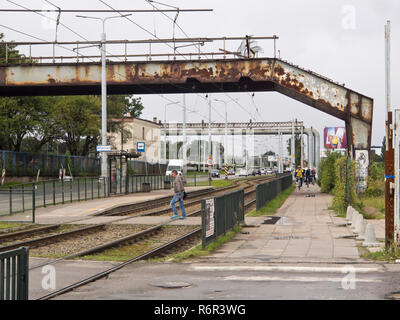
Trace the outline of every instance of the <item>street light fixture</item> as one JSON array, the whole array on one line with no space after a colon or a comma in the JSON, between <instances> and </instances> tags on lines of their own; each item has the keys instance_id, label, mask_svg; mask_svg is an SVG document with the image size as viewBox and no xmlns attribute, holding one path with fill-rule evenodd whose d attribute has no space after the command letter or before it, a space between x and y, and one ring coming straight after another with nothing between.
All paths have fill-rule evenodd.
<instances>
[{"instance_id":1,"label":"street light fixture","mask_svg":"<svg viewBox=\"0 0 400 320\"><path fill-rule=\"evenodd\" d=\"M102 21L101 47L102 72L101 79L101 85L102 107L102 114L101 118L102 122L101 133L101 142L103 146L107 145L107 90L106 67L106 41L105 26L105 22L110 19L126 17L132 14L127 14L125 15L121 15L103 18L97 17L88 16L76 15L76 17L81 18L98 20ZM107 161L107 153L102 151L101 158L101 174L102 178L108 178Z\"/></svg>"}]
</instances>

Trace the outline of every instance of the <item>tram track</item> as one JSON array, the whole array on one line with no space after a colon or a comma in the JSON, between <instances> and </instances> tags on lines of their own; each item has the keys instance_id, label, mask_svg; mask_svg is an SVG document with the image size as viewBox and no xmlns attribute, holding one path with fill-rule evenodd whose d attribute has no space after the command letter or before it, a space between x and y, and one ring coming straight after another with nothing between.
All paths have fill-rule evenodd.
<instances>
[{"instance_id":1,"label":"tram track","mask_svg":"<svg viewBox=\"0 0 400 320\"><path fill-rule=\"evenodd\" d=\"M179 244L192 241L194 237L200 238L201 234L201 228L196 228L196 229L178 238L168 242L139 256L135 257L112 268L80 281L76 283L39 298L38 300L48 300L79 287L104 277L118 270L131 263L142 260L148 259L152 257L159 256L167 254L169 249L179 247ZM138 233L94 248L88 249L60 259L54 260L52 263L71 258L93 254L108 249L128 244L151 237L151 235L160 231L166 224L161 224ZM255 195L255 186L254 189L245 192L245 211L249 211L251 207L255 205L256 199L252 196ZM195 216L201 213L201 209L188 214L188 216ZM48 262L31 268L35 269L50 264ZM250 197L253 199L248 199Z\"/></svg>"}]
</instances>

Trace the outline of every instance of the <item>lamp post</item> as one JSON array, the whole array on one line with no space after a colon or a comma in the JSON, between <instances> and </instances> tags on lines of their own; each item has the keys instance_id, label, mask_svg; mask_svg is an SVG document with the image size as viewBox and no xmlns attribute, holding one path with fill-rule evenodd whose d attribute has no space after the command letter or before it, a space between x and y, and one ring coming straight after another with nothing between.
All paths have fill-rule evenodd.
<instances>
[{"instance_id":1,"label":"lamp post","mask_svg":"<svg viewBox=\"0 0 400 320\"><path fill-rule=\"evenodd\" d=\"M164 156L165 162L167 161L166 144L166 110L167 106L175 104L177 104L180 102L170 102L172 103L165 104L164 113L164 123L165 127L164 132Z\"/></svg>"},{"instance_id":2,"label":"lamp post","mask_svg":"<svg viewBox=\"0 0 400 320\"><path fill-rule=\"evenodd\" d=\"M100 20L102 23L101 46L101 58L102 62L101 83L102 108L101 117L101 124L102 122L101 131L101 142L103 146L107 145L107 90L106 67L106 41L105 26L105 22L110 19L126 17L132 14L128 14L126 15L122 15L103 18L98 17L84 16L80 15L76 15L76 17L88 19ZM108 177L107 162L107 153L102 151L101 158L101 175L104 179Z\"/></svg>"}]
</instances>

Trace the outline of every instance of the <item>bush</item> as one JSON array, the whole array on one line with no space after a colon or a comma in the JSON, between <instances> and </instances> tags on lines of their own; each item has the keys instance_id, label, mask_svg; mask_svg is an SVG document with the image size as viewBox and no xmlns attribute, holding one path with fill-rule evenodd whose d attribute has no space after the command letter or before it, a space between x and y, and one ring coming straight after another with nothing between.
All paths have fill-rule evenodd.
<instances>
[{"instance_id":1,"label":"bush","mask_svg":"<svg viewBox=\"0 0 400 320\"><path fill-rule=\"evenodd\" d=\"M384 195L385 190L384 173L384 163L382 162L372 162L369 167L368 186L366 190L364 195L367 197L378 197Z\"/></svg>"},{"instance_id":2,"label":"bush","mask_svg":"<svg viewBox=\"0 0 400 320\"><path fill-rule=\"evenodd\" d=\"M341 154L334 152L333 153L329 153L327 157L323 159L322 160L319 167L319 172L318 174L319 178L317 182L320 187L321 187L321 191L325 193L331 193L335 187L336 176L335 167L336 160L342 157L344 158Z\"/></svg>"},{"instance_id":3,"label":"bush","mask_svg":"<svg viewBox=\"0 0 400 320\"><path fill-rule=\"evenodd\" d=\"M334 197L332 207L335 211L341 213L345 213L347 209L347 205L352 205L355 209L360 208L361 204L360 204L355 191L356 189L356 181L355 172L356 164L353 160L350 165L349 178L349 198L347 202L347 192L346 188L347 182L347 175L346 171L347 167L347 157L341 157L336 160L334 165L335 171L335 186L333 190Z\"/></svg>"}]
</instances>

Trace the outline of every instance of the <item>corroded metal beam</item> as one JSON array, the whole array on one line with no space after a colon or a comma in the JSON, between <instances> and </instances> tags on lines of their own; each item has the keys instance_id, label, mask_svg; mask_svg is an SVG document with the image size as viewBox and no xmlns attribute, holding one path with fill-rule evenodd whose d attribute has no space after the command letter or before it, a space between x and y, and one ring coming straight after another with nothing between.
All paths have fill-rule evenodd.
<instances>
[{"instance_id":1,"label":"corroded metal beam","mask_svg":"<svg viewBox=\"0 0 400 320\"><path fill-rule=\"evenodd\" d=\"M128 62L115 63L110 61L107 66L107 81L109 94L155 94L178 93L269 91L277 91L288 96L345 121L348 132L349 145L353 145L355 149L369 149L371 138L371 131L373 108L373 99L356 92L315 73L305 70L282 60L271 58L253 59L178 61ZM12 66L0 66L0 96L31 95L63 95L86 94L100 94L101 65L96 63L80 63L78 64L44 64Z\"/></svg>"}]
</instances>

